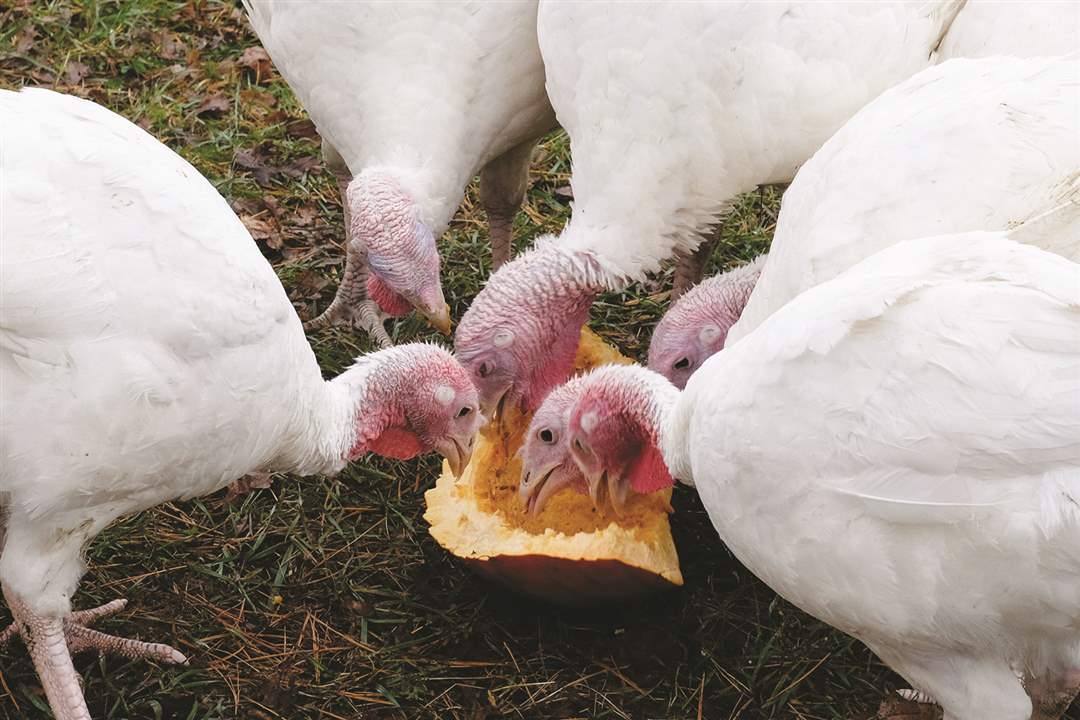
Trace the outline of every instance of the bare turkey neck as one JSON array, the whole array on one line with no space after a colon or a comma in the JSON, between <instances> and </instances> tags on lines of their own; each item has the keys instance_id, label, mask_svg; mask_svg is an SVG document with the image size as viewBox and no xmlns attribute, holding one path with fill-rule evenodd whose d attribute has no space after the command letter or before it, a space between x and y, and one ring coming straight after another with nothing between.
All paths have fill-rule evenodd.
<instances>
[{"instance_id":1,"label":"bare turkey neck","mask_svg":"<svg viewBox=\"0 0 1080 720\"><path fill-rule=\"evenodd\" d=\"M566 250L552 243L533 252L529 257L523 258L523 267L507 279L518 287L521 304L534 310L539 315L559 319L587 313L596 296L605 286L597 261L588 253Z\"/></svg>"},{"instance_id":2,"label":"bare turkey neck","mask_svg":"<svg viewBox=\"0 0 1080 720\"><path fill-rule=\"evenodd\" d=\"M602 289L594 270L595 261L588 255L552 249L549 253L537 258L541 263L533 275L535 284L525 292L522 303L530 307L527 314L538 326L531 343L523 346L524 354L517 359L521 367L529 368L532 376L527 395L524 399L526 407L535 410L552 389L568 379L572 371L580 338L581 329L587 321L589 312L597 293Z\"/></svg>"},{"instance_id":3,"label":"bare turkey neck","mask_svg":"<svg viewBox=\"0 0 1080 720\"><path fill-rule=\"evenodd\" d=\"M748 302L763 269L766 255L763 254L746 265L730 271L724 276L726 281L719 302L714 304L718 317L716 318L721 326L730 327L739 319Z\"/></svg>"},{"instance_id":4,"label":"bare turkey neck","mask_svg":"<svg viewBox=\"0 0 1080 720\"><path fill-rule=\"evenodd\" d=\"M467 311L458 328L457 336L459 348L485 344L490 333L498 327L511 327L517 336L514 349L520 348L522 359L533 365L538 357L547 357L556 339L566 331L570 323L583 321L596 294L603 286L595 261L590 255L562 249L549 240L540 240L539 246L509 263L495 273Z\"/></svg>"}]
</instances>

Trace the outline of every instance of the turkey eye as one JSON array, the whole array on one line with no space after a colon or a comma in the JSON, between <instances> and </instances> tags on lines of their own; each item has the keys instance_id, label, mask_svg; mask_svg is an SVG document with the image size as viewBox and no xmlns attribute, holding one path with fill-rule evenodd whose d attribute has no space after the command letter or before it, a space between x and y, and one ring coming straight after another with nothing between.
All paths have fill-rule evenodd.
<instances>
[{"instance_id":1,"label":"turkey eye","mask_svg":"<svg viewBox=\"0 0 1080 720\"><path fill-rule=\"evenodd\" d=\"M546 444L552 444L554 441L554 435L550 429L544 428L539 431L538 434L539 439Z\"/></svg>"},{"instance_id":2,"label":"turkey eye","mask_svg":"<svg viewBox=\"0 0 1080 720\"><path fill-rule=\"evenodd\" d=\"M486 362L482 362L478 370L478 373L481 378L485 378L490 375L493 369L491 365L485 361Z\"/></svg>"},{"instance_id":3,"label":"turkey eye","mask_svg":"<svg viewBox=\"0 0 1080 720\"><path fill-rule=\"evenodd\" d=\"M676 361L672 367L676 370L682 370L690 368L690 361L688 357L683 357Z\"/></svg>"},{"instance_id":4,"label":"turkey eye","mask_svg":"<svg viewBox=\"0 0 1080 720\"><path fill-rule=\"evenodd\" d=\"M471 413L472 409L470 406L463 406L457 414L457 417L460 418L468 416Z\"/></svg>"}]
</instances>

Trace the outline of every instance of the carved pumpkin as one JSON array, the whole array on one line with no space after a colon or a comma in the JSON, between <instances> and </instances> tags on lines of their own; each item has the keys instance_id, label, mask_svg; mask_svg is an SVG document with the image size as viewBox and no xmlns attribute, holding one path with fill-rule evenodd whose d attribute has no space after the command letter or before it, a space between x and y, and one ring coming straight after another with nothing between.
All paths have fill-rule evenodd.
<instances>
[{"instance_id":1,"label":"carved pumpkin","mask_svg":"<svg viewBox=\"0 0 1080 720\"><path fill-rule=\"evenodd\" d=\"M631 497L620 517L596 511L588 496L567 489L552 497L537 516L528 516L518 498L521 462L516 456L530 417L516 409L505 412L501 427L492 422L482 430L471 462L461 478L456 480L445 465L435 487L426 493L427 510L425 514L432 536L445 548L468 564L474 571L513 590L547 602L569 606L581 606L629 599L684 583L669 526L670 490ZM575 368L580 371L602 364L630 362L588 330L583 331Z\"/></svg>"}]
</instances>

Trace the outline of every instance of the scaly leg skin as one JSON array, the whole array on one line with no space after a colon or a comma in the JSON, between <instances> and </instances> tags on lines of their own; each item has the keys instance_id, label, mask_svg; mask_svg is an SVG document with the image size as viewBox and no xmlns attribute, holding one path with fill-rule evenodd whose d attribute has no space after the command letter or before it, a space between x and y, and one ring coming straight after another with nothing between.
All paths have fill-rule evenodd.
<instances>
[{"instance_id":1,"label":"scaly leg skin","mask_svg":"<svg viewBox=\"0 0 1080 720\"><path fill-rule=\"evenodd\" d=\"M925 694L914 691L898 691L896 695L888 698L881 703L876 714L870 720L942 720L943 714L941 708L934 704ZM918 700L908 696L908 692L918 696Z\"/></svg>"},{"instance_id":2,"label":"scaly leg skin","mask_svg":"<svg viewBox=\"0 0 1080 720\"><path fill-rule=\"evenodd\" d=\"M936 703L930 695L922 691L911 689L899 689L896 691L898 696L907 701L915 703L935 705Z\"/></svg>"},{"instance_id":3,"label":"scaly leg skin","mask_svg":"<svg viewBox=\"0 0 1080 720\"><path fill-rule=\"evenodd\" d=\"M1033 704L1032 720L1060 720L1080 691L1080 669L1067 672L1064 676L1049 678L1026 678L1024 684Z\"/></svg>"},{"instance_id":4,"label":"scaly leg skin","mask_svg":"<svg viewBox=\"0 0 1080 720\"><path fill-rule=\"evenodd\" d=\"M710 237L704 240L694 252L688 255L679 254L674 275L671 302L675 301L702 280L709 259L721 236L722 222L716 225Z\"/></svg>"},{"instance_id":5,"label":"scaly leg skin","mask_svg":"<svg viewBox=\"0 0 1080 720\"><path fill-rule=\"evenodd\" d=\"M510 259L512 248L512 232L514 219L522 204L528 185L528 173L536 140L530 140L516 146L491 161L480 172L480 199L488 218L490 239L492 247L492 271L497 270Z\"/></svg>"},{"instance_id":6,"label":"scaly leg skin","mask_svg":"<svg viewBox=\"0 0 1080 720\"><path fill-rule=\"evenodd\" d=\"M121 610L126 606L126 600L116 600L96 608L72 613L65 618L45 617L36 614L16 596L5 589L3 594L14 617L14 623L0 634L0 645L10 641L16 634L23 638L35 667L56 720L91 720L82 692L79 678L72 663L72 655L84 650L95 649L102 653L115 654L132 659L143 658L174 664L187 664L186 656L167 645L142 642L110 635L92 630L85 625Z\"/></svg>"},{"instance_id":7,"label":"scaly leg skin","mask_svg":"<svg viewBox=\"0 0 1080 720\"><path fill-rule=\"evenodd\" d=\"M375 302L366 297L367 268L365 259L351 249L351 215L347 200L347 188L352 179L348 169L340 155L324 139L323 144L323 156L336 178L342 200L346 238L346 261L341 284L331 305L320 315L304 324L305 331L312 331L335 325L359 328L367 333L381 350L394 345L383 324L385 317Z\"/></svg>"}]
</instances>

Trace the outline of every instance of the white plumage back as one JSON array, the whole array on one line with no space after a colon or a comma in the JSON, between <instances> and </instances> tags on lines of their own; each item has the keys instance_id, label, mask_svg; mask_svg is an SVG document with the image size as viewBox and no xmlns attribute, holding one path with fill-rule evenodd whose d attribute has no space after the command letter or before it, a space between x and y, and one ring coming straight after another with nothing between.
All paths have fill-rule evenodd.
<instances>
[{"instance_id":1,"label":"white plumage back","mask_svg":"<svg viewBox=\"0 0 1080 720\"><path fill-rule=\"evenodd\" d=\"M574 214L560 241L570 248L594 252L611 275L624 279L642 277L675 251L697 247L699 235L734 196L761 183L789 180L797 167L848 118L879 93L928 64L933 49L961 2L903 3L551 2L541 2L538 29L552 105L572 141Z\"/></svg>"},{"instance_id":2,"label":"white plumage back","mask_svg":"<svg viewBox=\"0 0 1080 720\"><path fill-rule=\"evenodd\" d=\"M951 26L939 49L939 57L943 60L961 57L978 58L999 55L1026 57L1039 56L1054 56L1074 52L1080 48L1080 4L1072 0L966 0L964 7Z\"/></svg>"},{"instance_id":3,"label":"white plumage back","mask_svg":"<svg viewBox=\"0 0 1080 720\"><path fill-rule=\"evenodd\" d=\"M858 113L807 162L785 194L769 258L741 318L728 335L729 344L744 336L801 291L831 278L875 252L901 240L948 232L1011 228L1062 204L1072 204L1075 210L1057 219L1071 230L1026 235L1025 240L1075 260L1080 257L1080 57L1061 58L954 60L926 70L887 92Z\"/></svg>"},{"instance_id":4,"label":"white plumage back","mask_svg":"<svg viewBox=\"0 0 1080 720\"><path fill-rule=\"evenodd\" d=\"M323 138L331 143L355 175L367 167L390 167L414 172L397 177L420 206L423 221L437 234L444 229L461 199L465 186L484 164L514 146L547 130L553 121L544 89L544 73L536 38L536 2L291 2L287 0L246 0L253 27L278 68L306 108Z\"/></svg>"},{"instance_id":5,"label":"white plumage back","mask_svg":"<svg viewBox=\"0 0 1080 720\"><path fill-rule=\"evenodd\" d=\"M1080 311L1080 266L1055 254L1004 239L1004 233L976 233L964 238L926 238L890 247L794 299L744 339L715 355L691 378L669 422L664 449L676 472L690 470L713 523L736 556L774 589L805 610L862 640L918 689L928 692L951 717L1027 717L1031 707L1017 674L1051 680L1080 665L1080 511Z\"/></svg>"},{"instance_id":6,"label":"white plumage back","mask_svg":"<svg viewBox=\"0 0 1080 720\"><path fill-rule=\"evenodd\" d=\"M24 510L32 515L59 509L52 505L82 496L87 508L121 487L131 504L115 503L116 515L150 506L167 499L207 493L269 461L298 423L307 405L297 399L314 395L323 382L295 312L275 274L222 196L188 163L135 125L89 101L42 90L0 91L0 128L4 134L0 284L0 405L0 493L18 494Z\"/></svg>"}]
</instances>

